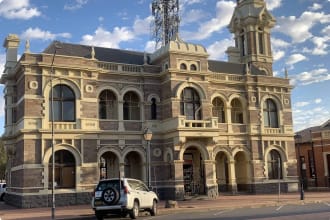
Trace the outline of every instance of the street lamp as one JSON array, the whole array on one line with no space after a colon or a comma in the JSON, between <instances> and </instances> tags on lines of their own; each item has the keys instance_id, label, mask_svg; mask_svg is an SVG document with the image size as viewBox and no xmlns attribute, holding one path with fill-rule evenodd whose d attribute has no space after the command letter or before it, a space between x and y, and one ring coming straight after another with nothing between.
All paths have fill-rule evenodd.
<instances>
[{"instance_id":1,"label":"street lamp","mask_svg":"<svg viewBox=\"0 0 330 220\"><path fill-rule=\"evenodd\" d=\"M51 114L51 135L52 161L52 200L51 219L54 220L55 218L55 163L54 144L54 106L53 87L53 82L54 66L53 66L57 50L57 49L61 49L60 42L56 41L54 43L54 52L52 57L51 68L50 80L51 92L51 110L50 108Z\"/></svg>"},{"instance_id":2,"label":"street lamp","mask_svg":"<svg viewBox=\"0 0 330 220\"><path fill-rule=\"evenodd\" d=\"M300 180L300 200L304 200L304 187L303 180L304 182L303 175L303 166L301 158L300 148L299 144L301 140L302 136L300 134L296 134L294 137L297 143L298 152L299 158L300 177L301 177Z\"/></svg>"},{"instance_id":3,"label":"street lamp","mask_svg":"<svg viewBox=\"0 0 330 220\"><path fill-rule=\"evenodd\" d=\"M148 128L146 128L144 132L144 138L146 142L147 140L147 169L148 167L147 172L148 176L147 174L148 180L147 178L148 187L150 190L151 184L150 185L151 179L151 165L150 161L151 163L150 156L150 142L152 138L152 131Z\"/></svg>"}]
</instances>

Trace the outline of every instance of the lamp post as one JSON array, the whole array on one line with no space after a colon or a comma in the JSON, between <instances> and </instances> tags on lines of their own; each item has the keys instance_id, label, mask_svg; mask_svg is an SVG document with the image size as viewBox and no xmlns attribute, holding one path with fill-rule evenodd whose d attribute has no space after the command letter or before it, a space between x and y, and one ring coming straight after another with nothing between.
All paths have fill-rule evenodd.
<instances>
[{"instance_id":1,"label":"lamp post","mask_svg":"<svg viewBox=\"0 0 330 220\"><path fill-rule=\"evenodd\" d=\"M303 166L301 158L300 147L299 143L300 143L302 136L298 134L296 134L295 137L294 137L297 142L298 153L299 157L299 161L300 175L300 200L304 200L304 186L303 181L304 183L303 174Z\"/></svg>"},{"instance_id":2,"label":"lamp post","mask_svg":"<svg viewBox=\"0 0 330 220\"><path fill-rule=\"evenodd\" d=\"M54 52L52 57L51 68L50 80L51 92L51 105L50 109L51 113L51 135L52 161L52 202L51 215L51 219L54 220L55 218L55 162L54 143L54 106L53 87L53 82L54 66L53 66L57 50L57 49L61 49L60 42L56 41L54 43Z\"/></svg>"},{"instance_id":3,"label":"lamp post","mask_svg":"<svg viewBox=\"0 0 330 220\"><path fill-rule=\"evenodd\" d=\"M146 142L147 140L147 175L148 173L147 178L148 176L147 180L148 188L152 187L151 186L151 165L150 161L151 163L150 154L150 142L152 138L152 131L148 128L146 128L144 132L144 138Z\"/></svg>"}]
</instances>

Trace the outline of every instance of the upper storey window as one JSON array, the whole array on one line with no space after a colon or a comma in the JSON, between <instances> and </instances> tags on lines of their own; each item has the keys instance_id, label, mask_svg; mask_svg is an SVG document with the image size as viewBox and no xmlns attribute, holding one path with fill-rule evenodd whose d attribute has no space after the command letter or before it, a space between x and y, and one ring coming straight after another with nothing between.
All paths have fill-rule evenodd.
<instances>
[{"instance_id":1,"label":"upper storey window","mask_svg":"<svg viewBox=\"0 0 330 220\"><path fill-rule=\"evenodd\" d=\"M157 107L156 100L157 99L153 98L151 100L151 118L152 120L156 120L157 118Z\"/></svg>"},{"instance_id":2,"label":"upper storey window","mask_svg":"<svg viewBox=\"0 0 330 220\"><path fill-rule=\"evenodd\" d=\"M117 100L115 95L112 91L108 90L103 90L105 91L102 91L99 97L99 118L102 119L116 119L117 117Z\"/></svg>"},{"instance_id":3,"label":"upper storey window","mask_svg":"<svg viewBox=\"0 0 330 220\"><path fill-rule=\"evenodd\" d=\"M221 123L225 123L225 119L224 102L218 97L214 99L213 98L212 105L212 113L213 117L218 117L218 122Z\"/></svg>"},{"instance_id":4,"label":"upper storey window","mask_svg":"<svg viewBox=\"0 0 330 220\"><path fill-rule=\"evenodd\" d=\"M53 108L54 120L55 121L63 121L70 122L75 121L75 95L72 89L65 85L60 85L62 84L54 86L53 91L53 106L52 106L51 97L50 95L50 119L52 119L52 110Z\"/></svg>"},{"instance_id":5,"label":"upper storey window","mask_svg":"<svg viewBox=\"0 0 330 220\"><path fill-rule=\"evenodd\" d=\"M180 69L183 70L187 70L187 65L185 63L181 63L180 65Z\"/></svg>"},{"instance_id":6,"label":"upper storey window","mask_svg":"<svg viewBox=\"0 0 330 220\"><path fill-rule=\"evenodd\" d=\"M264 104L263 111L264 121L264 125L265 127L274 128L278 128L278 117L277 108L275 102L271 99L267 99Z\"/></svg>"},{"instance_id":7,"label":"upper storey window","mask_svg":"<svg viewBox=\"0 0 330 220\"><path fill-rule=\"evenodd\" d=\"M124 119L125 120L140 120L140 103L138 95L134 92L127 92L124 97L123 109Z\"/></svg>"},{"instance_id":8,"label":"upper storey window","mask_svg":"<svg viewBox=\"0 0 330 220\"><path fill-rule=\"evenodd\" d=\"M259 53L261 54L265 54L264 47L265 49L264 41L264 37L263 30L260 28L258 28L258 42L259 46L258 44L259 49Z\"/></svg>"},{"instance_id":9,"label":"upper storey window","mask_svg":"<svg viewBox=\"0 0 330 220\"><path fill-rule=\"evenodd\" d=\"M190 66L190 70L193 71L197 71L197 66L195 64L191 64Z\"/></svg>"},{"instance_id":10,"label":"upper storey window","mask_svg":"<svg viewBox=\"0 0 330 220\"><path fill-rule=\"evenodd\" d=\"M240 41L241 49L240 47L241 53L242 57L243 56L247 55L246 50L246 41L245 34L244 30L241 30L240 37Z\"/></svg>"},{"instance_id":11,"label":"upper storey window","mask_svg":"<svg viewBox=\"0 0 330 220\"><path fill-rule=\"evenodd\" d=\"M244 123L243 118L243 110L242 105L239 99L236 98L232 100L231 105L231 117L232 123L237 123L242 124Z\"/></svg>"},{"instance_id":12,"label":"upper storey window","mask_svg":"<svg viewBox=\"0 0 330 220\"><path fill-rule=\"evenodd\" d=\"M197 92L194 88L188 87L184 89L181 94L180 111L181 115L185 115L187 120L200 120L201 118L201 107L200 98Z\"/></svg>"}]
</instances>

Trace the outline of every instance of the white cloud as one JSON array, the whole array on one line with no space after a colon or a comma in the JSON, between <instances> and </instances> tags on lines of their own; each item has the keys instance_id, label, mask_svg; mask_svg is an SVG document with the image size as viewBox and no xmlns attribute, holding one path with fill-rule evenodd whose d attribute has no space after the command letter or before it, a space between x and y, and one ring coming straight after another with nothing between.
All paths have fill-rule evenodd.
<instances>
[{"instance_id":1,"label":"white cloud","mask_svg":"<svg viewBox=\"0 0 330 220\"><path fill-rule=\"evenodd\" d=\"M272 10L276 8L279 8L281 5L281 1L283 0L266 0L266 3L267 9L271 11Z\"/></svg>"},{"instance_id":2,"label":"white cloud","mask_svg":"<svg viewBox=\"0 0 330 220\"><path fill-rule=\"evenodd\" d=\"M320 32L328 36L330 36L330 25L327 26Z\"/></svg>"},{"instance_id":3,"label":"white cloud","mask_svg":"<svg viewBox=\"0 0 330 220\"><path fill-rule=\"evenodd\" d=\"M317 126L322 124L329 119L330 112L329 111L326 107L322 106L320 107L316 107L311 109L307 109L301 110L294 107L293 108L293 119L294 129L295 131L299 131L310 127Z\"/></svg>"},{"instance_id":4,"label":"white cloud","mask_svg":"<svg viewBox=\"0 0 330 220\"><path fill-rule=\"evenodd\" d=\"M206 22L200 24L200 26L197 32L182 32L182 35L185 40L202 40L207 38L213 34L215 32L217 32L224 28L226 28L229 23L232 16L233 11L236 4L231 1L227 1L221 0L217 2L216 8L217 12L216 13L216 17Z\"/></svg>"},{"instance_id":5,"label":"white cloud","mask_svg":"<svg viewBox=\"0 0 330 220\"><path fill-rule=\"evenodd\" d=\"M76 10L81 8L86 4L88 3L88 0L75 0L73 3L69 4L65 4L64 6L64 10Z\"/></svg>"},{"instance_id":6,"label":"white cloud","mask_svg":"<svg viewBox=\"0 0 330 220\"><path fill-rule=\"evenodd\" d=\"M49 31L42 30L39 28L28 28L28 29L24 31L21 35L21 38L26 39L31 39L29 40L37 39L45 41L49 40L53 40L57 38L57 37L66 38L71 38L71 34L69 33L60 33L56 34L52 33Z\"/></svg>"},{"instance_id":7,"label":"white cloud","mask_svg":"<svg viewBox=\"0 0 330 220\"><path fill-rule=\"evenodd\" d=\"M154 19L153 16L149 16L144 19L141 19L138 17L135 19L133 27L134 33L134 35L150 34L150 29L151 23L152 23Z\"/></svg>"},{"instance_id":8,"label":"white cloud","mask_svg":"<svg viewBox=\"0 0 330 220\"><path fill-rule=\"evenodd\" d=\"M183 26L186 24L193 23L200 21L201 19L205 17L205 11L198 9L194 9L190 10L184 14L184 16L181 20L180 25Z\"/></svg>"},{"instance_id":9,"label":"white cloud","mask_svg":"<svg viewBox=\"0 0 330 220\"><path fill-rule=\"evenodd\" d=\"M287 60L286 64L291 65L292 65L299 62L306 60L307 60L307 57L303 56L305 55L299 54L292 54Z\"/></svg>"},{"instance_id":10,"label":"white cloud","mask_svg":"<svg viewBox=\"0 0 330 220\"><path fill-rule=\"evenodd\" d=\"M277 18L278 24L274 29L276 31L281 32L286 35L290 36L292 39L293 43L299 43L303 42L312 37L313 37L312 33L310 31L316 24L321 23L321 24L330 22L330 14L324 14L324 12L313 12L305 11L298 19L294 16L285 17L281 17Z\"/></svg>"},{"instance_id":11,"label":"white cloud","mask_svg":"<svg viewBox=\"0 0 330 220\"><path fill-rule=\"evenodd\" d=\"M226 58L226 54L225 52L228 48L228 47L233 45L233 41L230 39L223 39L225 40L217 41L215 42L208 47L207 50L210 55L209 59L215 59L217 60Z\"/></svg>"},{"instance_id":12,"label":"white cloud","mask_svg":"<svg viewBox=\"0 0 330 220\"><path fill-rule=\"evenodd\" d=\"M308 105L311 103L304 101L306 102L299 102L295 103L295 105L293 106L299 107L303 107Z\"/></svg>"},{"instance_id":13,"label":"white cloud","mask_svg":"<svg viewBox=\"0 0 330 220\"><path fill-rule=\"evenodd\" d=\"M0 16L1 16L8 19L20 19L27 20L31 18L40 16L42 14L41 13L37 8L33 7L30 6L29 0L0 0Z\"/></svg>"},{"instance_id":14,"label":"white cloud","mask_svg":"<svg viewBox=\"0 0 330 220\"><path fill-rule=\"evenodd\" d=\"M145 48L145 51L151 53L155 51L156 42L154 41L147 41Z\"/></svg>"},{"instance_id":15,"label":"white cloud","mask_svg":"<svg viewBox=\"0 0 330 220\"><path fill-rule=\"evenodd\" d=\"M291 84L296 85L307 85L324 81L329 80L330 80L330 74L328 70L324 68L319 68L321 69L316 69L309 72L303 72L294 76L292 76L291 83Z\"/></svg>"},{"instance_id":16,"label":"white cloud","mask_svg":"<svg viewBox=\"0 0 330 220\"><path fill-rule=\"evenodd\" d=\"M307 8L310 10L315 11L321 9L322 9L322 5L317 3L313 3L313 5Z\"/></svg>"},{"instance_id":17,"label":"white cloud","mask_svg":"<svg viewBox=\"0 0 330 220\"><path fill-rule=\"evenodd\" d=\"M125 27L115 27L113 31L111 32L106 30L101 27L97 28L93 35L84 35L82 38L81 44L97 46L103 47L114 48L119 48L119 44L122 42L127 41L134 39L134 33L127 28Z\"/></svg>"},{"instance_id":18,"label":"white cloud","mask_svg":"<svg viewBox=\"0 0 330 220\"><path fill-rule=\"evenodd\" d=\"M3 74L5 62L6 62L6 54L0 54L0 79L2 74Z\"/></svg>"},{"instance_id":19,"label":"white cloud","mask_svg":"<svg viewBox=\"0 0 330 220\"><path fill-rule=\"evenodd\" d=\"M317 104L318 104L322 102L322 99L320 98L318 98L313 101Z\"/></svg>"}]
</instances>

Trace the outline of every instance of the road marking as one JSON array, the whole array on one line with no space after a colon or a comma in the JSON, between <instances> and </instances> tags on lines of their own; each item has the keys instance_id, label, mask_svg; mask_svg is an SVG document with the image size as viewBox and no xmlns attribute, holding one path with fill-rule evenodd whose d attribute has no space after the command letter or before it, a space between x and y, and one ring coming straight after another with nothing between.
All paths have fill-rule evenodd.
<instances>
[{"instance_id":1,"label":"road marking","mask_svg":"<svg viewBox=\"0 0 330 220\"><path fill-rule=\"evenodd\" d=\"M212 214L215 216L223 214L223 213L231 211L232 210L225 210Z\"/></svg>"},{"instance_id":2,"label":"road marking","mask_svg":"<svg viewBox=\"0 0 330 220\"><path fill-rule=\"evenodd\" d=\"M278 211L283 207L283 205L279 207L275 210Z\"/></svg>"},{"instance_id":3,"label":"road marking","mask_svg":"<svg viewBox=\"0 0 330 220\"><path fill-rule=\"evenodd\" d=\"M325 205L330 206L330 204L326 202L324 202Z\"/></svg>"}]
</instances>

